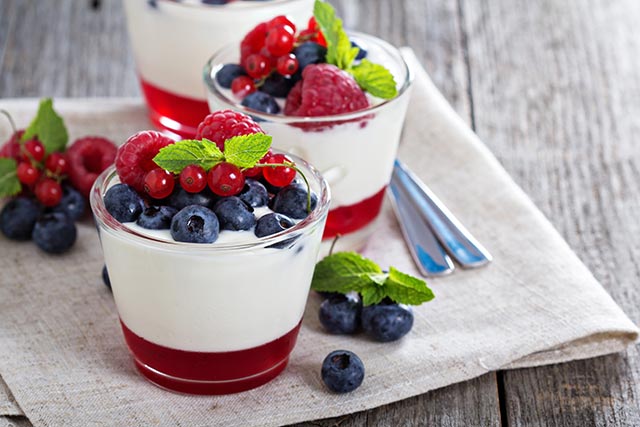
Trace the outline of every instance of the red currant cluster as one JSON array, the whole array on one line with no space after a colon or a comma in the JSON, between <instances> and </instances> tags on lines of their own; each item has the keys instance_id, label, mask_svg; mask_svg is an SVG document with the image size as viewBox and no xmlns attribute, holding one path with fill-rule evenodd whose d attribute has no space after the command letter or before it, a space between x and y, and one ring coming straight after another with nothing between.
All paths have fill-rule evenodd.
<instances>
[{"instance_id":1,"label":"red currant cluster","mask_svg":"<svg viewBox=\"0 0 640 427\"><path fill-rule=\"evenodd\" d=\"M52 153L47 156L43 144L36 139L32 139L21 145L21 151L16 172L17 177L24 187L31 189L40 203L47 207L56 206L60 201L62 197L62 188L60 184L67 174L69 169L67 160L64 154L57 152Z\"/></svg>"}]
</instances>

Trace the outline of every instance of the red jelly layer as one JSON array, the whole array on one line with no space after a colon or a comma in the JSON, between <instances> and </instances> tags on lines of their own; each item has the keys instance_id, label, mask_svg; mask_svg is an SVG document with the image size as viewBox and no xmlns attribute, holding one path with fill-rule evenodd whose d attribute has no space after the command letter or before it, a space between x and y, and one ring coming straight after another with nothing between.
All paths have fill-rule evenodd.
<instances>
[{"instance_id":1,"label":"red jelly layer","mask_svg":"<svg viewBox=\"0 0 640 427\"><path fill-rule=\"evenodd\" d=\"M376 218L380 212L384 197L386 187L383 187L381 190L372 196L353 205L343 206L329 211L327 221L322 239L334 238L338 233L342 235L356 231L364 227Z\"/></svg>"},{"instance_id":2,"label":"red jelly layer","mask_svg":"<svg viewBox=\"0 0 640 427\"><path fill-rule=\"evenodd\" d=\"M165 90L151 84L141 78L141 87L150 110L150 117L156 126L166 129L184 138L191 138L195 137L198 124L209 114L209 108L207 102L200 99L196 99L182 96Z\"/></svg>"},{"instance_id":3,"label":"red jelly layer","mask_svg":"<svg viewBox=\"0 0 640 427\"><path fill-rule=\"evenodd\" d=\"M301 323L280 338L259 346L243 350L224 352L200 352L186 351L165 347L148 341L134 333L121 321L122 328L127 345L134 356L137 368L148 379L162 387L176 391L194 394L225 394L243 391L260 386L274 378L285 368L290 354L296 342Z\"/></svg>"}]
</instances>

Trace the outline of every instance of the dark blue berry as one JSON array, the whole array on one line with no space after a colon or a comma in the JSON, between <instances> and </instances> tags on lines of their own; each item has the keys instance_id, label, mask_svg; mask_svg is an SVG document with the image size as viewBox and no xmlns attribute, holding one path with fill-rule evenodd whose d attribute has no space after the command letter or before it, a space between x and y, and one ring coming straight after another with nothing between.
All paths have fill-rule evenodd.
<instances>
[{"instance_id":1,"label":"dark blue berry","mask_svg":"<svg viewBox=\"0 0 640 427\"><path fill-rule=\"evenodd\" d=\"M264 237L281 232L295 225L294 221L284 215L275 213L270 213L261 217L257 222L255 230L255 235L258 237Z\"/></svg>"},{"instance_id":2,"label":"dark blue berry","mask_svg":"<svg viewBox=\"0 0 640 427\"><path fill-rule=\"evenodd\" d=\"M275 74L270 75L259 88L259 90L272 96L282 98L286 98L292 88L295 82L289 78L287 78L277 73L273 73Z\"/></svg>"},{"instance_id":3,"label":"dark blue berry","mask_svg":"<svg viewBox=\"0 0 640 427\"><path fill-rule=\"evenodd\" d=\"M142 199L133 188L126 184L116 184L108 190L104 197L104 203L107 210L116 220L122 223L135 221L142 212L144 208L144 203Z\"/></svg>"},{"instance_id":4,"label":"dark blue berry","mask_svg":"<svg viewBox=\"0 0 640 427\"><path fill-rule=\"evenodd\" d=\"M361 385L365 374L365 368L360 358L352 352L345 350L337 350L330 353L323 361L321 372L321 376L326 386L332 391L338 393L345 393L353 391Z\"/></svg>"},{"instance_id":5,"label":"dark blue berry","mask_svg":"<svg viewBox=\"0 0 640 427\"><path fill-rule=\"evenodd\" d=\"M136 223L141 227L148 229L153 229L157 230L170 228L172 217L179 211L171 206L148 206L139 217Z\"/></svg>"},{"instance_id":6,"label":"dark blue berry","mask_svg":"<svg viewBox=\"0 0 640 427\"><path fill-rule=\"evenodd\" d=\"M355 59L356 60L360 60L364 59L367 55L368 51L354 41L351 41L351 46L359 49L359 51Z\"/></svg>"},{"instance_id":7,"label":"dark blue berry","mask_svg":"<svg viewBox=\"0 0 640 427\"><path fill-rule=\"evenodd\" d=\"M169 197L168 204L177 209L180 210L188 206L194 205L198 205L211 208L217 198L208 188L199 193L190 193L178 186L178 187Z\"/></svg>"},{"instance_id":8,"label":"dark blue berry","mask_svg":"<svg viewBox=\"0 0 640 427\"><path fill-rule=\"evenodd\" d=\"M4 207L0 213L0 229L7 238L14 240L27 240L31 239L33 228L41 212L41 208L39 204L33 200L22 197L18 197L8 202Z\"/></svg>"},{"instance_id":9,"label":"dark blue berry","mask_svg":"<svg viewBox=\"0 0 640 427\"><path fill-rule=\"evenodd\" d=\"M301 73L307 65L322 63L326 62L326 57L327 49L315 42L305 42L295 48L292 53L296 56L299 66L297 73Z\"/></svg>"},{"instance_id":10,"label":"dark blue berry","mask_svg":"<svg viewBox=\"0 0 640 427\"><path fill-rule=\"evenodd\" d=\"M171 234L174 240L182 242L199 243L213 243L218 238L219 230L219 222L217 217L214 212L207 208L199 205L192 205L184 208L177 213L173 218L171 224Z\"/></svg>"},{"instance_id":11,"label":"dark blue berry","mask_svg":"<svg viewBox=\"0 0 640 427\"><path fill-rule=\"evenodd\" d=\"M229 2L231 0L202 0L200 1L204 4L213 5L223 5Z\"/></svg>"},{"instance_id":12,"label":"dark blue berry","mask_svg":"<svg viewBox=\"0 0 640 427\"><path fill-rule=\"evenodd\" d=\"M233 196L222 198L217 202L213 209L220 223L220 228L222 229L235 231L248 230L256 225L256 219L253 213L253 209L242 201L239 197Z\"/></svg>"},{"instance_id":13,"label":"dark blue berry","mask_svg":"<svg viewBox=\"0 0 640 427\"><path fill-rule=\"evenodd\" d=\"M83 196L79 192L69 185L65 185L63 188L63 195L59 204L52 209L53 212L61 212L66 214L74 221L80 220L85 211L85 201Z\"/></svg>"},{"instance_id":14,"label":"dark blue berry","mask_svg":"<svg viewBox=\"0 0 640 427\"><path fill-rule=\"evenodd\" d=\"M232 81L237 77L247 75L246 71L241 65L237 64L225 64L216 74L215 78L219 85L227 89L231 88Z\"/></svg>"},{"instance_id":15,"label":"dark blue berry","mask_svg":"<svg viewBox=\"0 0 640 427\"><path fill-rule=\"evenodd\" d=\"M348 295L338 294L328 298L321 304L319 314L319 319L321 323L328 332L334 334L353 334L359 330L362 307L362 302L358 295Z\"/></svg>"},{"instance_id":16,"label":"dark blue berry","mask_svg":"<svg viewBox=\"0 0 640 427\"><path fill-rule=\"evenodd\" d=\"M409 332L413 325L414 318L413 313L410 307L387 301L383 301L382 303L364 307L362 311L362 327L367 334L376 341L387 342L398 340Z\"/></svg>"},{"instance_id":17,"label":"dark blue berry","mask_svg":"<svg viewBox=\"0 0 640 427\"><path fill-rule=\"evenodd\" d=\"M252 93L248 95L242 100L241 105L249 108L254 110L270 114L276 114L280 112L280 107L272 96L267 94L263 92L258 91Z\"/></svg>"},{"instance_id":18,"label":"dark blue berry","mask_svg":"<svg viewBox=\"0 0 640 427\"><path fill-rule=\"evenodd\" d=\"M247 204L252 207L259 207L266 206L269 200L268 193L264 185L263 186L260 182L253 179L245 179L245 185L242 191L238 196L239 198Z\"/></svg>"},{"instance_id":19,"label":"dark blue berry","mask_svg":"<svg viewBox=\"0 0 640 427\"><path fill-rule=\"evenodd\" d=\"M72 247L76 240L77 234L75 224L66 214L58 212L56 213L53 212L45 214L37 220L33 230L33 240L39 248L48 253L55 254L60 254L66 251Z\"/></svg>"},{"instance_id":20,"label":"dark blue berry","mask_svg":"<svg viewBox=\"0 0 640 427\"><path fill-rule=\"evenodd\" d=\"M157 9L158 5L157 4L157 0L147 0L147 4L152 8Z\"/></svg>"},{"instance_id":21,"label":"dark blue berry","mask_svg":"<svg viewBox=\"0 0 640 427\"><path fill-rule=\"evenodd\" d=\"M111 290L111 283L110 279L106 265L104 265L102 271L102 278L105 285Z\"/></svg>"},{"instance_id":22,"label":"dark blue berry","mask_svg":"<svg viewBox=\"0 0 640 427\"><path fill-rule=\"evenodd\" d=\"M285 187L278 192L274 198L272 208L276 212L281 213L295 219L303 219L307 217L309 213L307 209L307 192L306 188L295 184L290 185ZM317 197L313 192L311 195L311 210L315 209L317 202Z\"/></svg>"}]
</instances>

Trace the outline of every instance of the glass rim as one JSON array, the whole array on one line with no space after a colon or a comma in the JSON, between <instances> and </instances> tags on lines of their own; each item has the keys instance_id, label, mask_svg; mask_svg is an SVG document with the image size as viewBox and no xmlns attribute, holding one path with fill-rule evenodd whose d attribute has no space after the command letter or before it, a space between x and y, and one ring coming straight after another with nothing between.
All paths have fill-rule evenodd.
<instances>
[{"instance_id":1,"label":"glass rim","mask_svg":"<svg viewBox=\"0 0 640 427\"><path fill-rule=\"evenodd\" d=\"M323 221L328 214L331 198L329 185L320 172L303 159L288 153L283 153L292 159L298 167L302 167L303 171L310 174L306 178L311 182L317 182L320 186L316 206L308 216L283 232L253 240L249 242L235 242L215 244L190 243L164 240L140 233L126 226L115 219L106 209L103 196L111 182L118 177L114 165L110 166L98 176L90 191L90 206L98 227L103 229L110 233L127 239L133 242L157 249L169 251L187 251L191 253L210 253L227 252L231 250L248 250L265 248L299 235ZM282 153L277 150L272 151Z\"/></svg>"},{"instance_id":2,"label":"glass rim","mask_svg":"<svg viewBox=\"0 0 640 427\"><path fill-rule=\"evenodd\" d=\"M161 3L168 3L187 8L210 8L214 9L219 8L226 7L228 4L210 4L206 3L202 0L155 0ZM279 0L265 1L253 0L244 4L242 8L238 8L235 10L243 10L251 8L263 8L273 6L274 2L282 4L298 2L304 0Z\"/></svg>"},{"instance_id":3,"label":"glass rim","mask_svg":"<svg viewBox=\"0 0 640 427\"><path fill-rule=\"evenodd\" d=\"M365 44L377 44L395 60L400 64L404 75L404 79L395 97L371 106L365 109L353 112L327 116L302 117L294 116L285 116L281 114L273 114L260 112L246 107L224 95L218 88L214 76L225 63L217 62L219 57L227 53L232 49L237 49L236 43L226 45L214 53L206 63L203 70L203 77L208 95L214 96L228 107L265 121L284 124L321 123L356 119L374 113L399 100L409 89L413 80L413 73L404 59L400 50L389 43L377 37L364 33L352 31L346 31L349 35L354 37L356 41L363 40Z\"/></svg>"}]
</instances>

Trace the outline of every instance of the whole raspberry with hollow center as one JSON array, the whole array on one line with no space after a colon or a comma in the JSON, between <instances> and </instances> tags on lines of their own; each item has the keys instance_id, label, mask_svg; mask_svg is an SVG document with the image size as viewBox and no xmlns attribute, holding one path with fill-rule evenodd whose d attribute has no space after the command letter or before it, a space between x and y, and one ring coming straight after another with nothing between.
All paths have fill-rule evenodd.
<instances>
[{"instance_id":1,"label":"whole raspberry with hollow center","mask_svg":"<svg viewBox=\"0 0 640 427\"><path fill-rule=\"evenodd\" d=\"M152 170L158 168L153 159L162 148L174 143L172 139L156 131L144 131L136 133L132 136L121 146L118 149L115 161L116 170L122 182L131 186L137 191L141 193L144 191L144 182L146 174Z\"/></svg>"},{"instance_id":2,"label":"whole raspberry with hollow center","mask_svg":"<svg viewBox=\"0 0 640 427\"><path fill-rule=\"evenodd\" d=\"M304 68L301 79L292 89L287 98L284 110L285 115L314 117L321 116L328 116L361 110L368 107L369 103L365 94L355 81L349 74L330 64L311 64Z\"/></svg>"},{"instance_id":3,"label":"whole raspberry with hollow center","mask_svg":"<svg viewBox=\"0 0 640 427\"><path fill-rule=\"evenodd\" d=\"M214 112L208 115L198 126L195 139L199 140L205 138L215 143L222 150L224 150L224 142L228 139L237 136L259 133L264 133L261 127L252 119L248 116L228 109Z\"/></svg>"}]
</instances>

